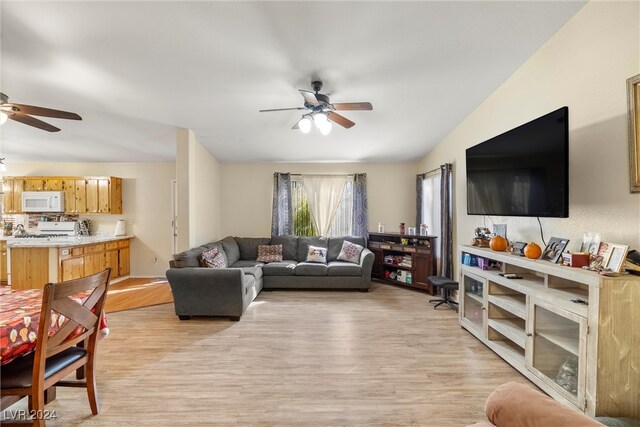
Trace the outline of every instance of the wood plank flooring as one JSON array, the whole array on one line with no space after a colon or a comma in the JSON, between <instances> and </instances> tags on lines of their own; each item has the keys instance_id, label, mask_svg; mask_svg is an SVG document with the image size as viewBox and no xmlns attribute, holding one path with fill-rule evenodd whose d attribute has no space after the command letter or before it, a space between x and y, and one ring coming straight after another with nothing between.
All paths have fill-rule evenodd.
<instances>
[{"instance_id":1,"label":"wood plank flooring","mask_svg":"<svg viewBox=\"0 0 640 427\"><path fill-rule=\"evenodd\" d=\"M58 420L47 422L48 426L418 426L464 426L485 419L483 407L486 397L498 385L510 380L528 384L526 379L458 325L455 311L447 309L434 310L425 294L377 283L369 293L338 291L287 291L261 292L238 323L227 319L197 318L187 321L178 321L171 304L113 313L109 315L110 336L100 342L97 371L101 413L91 417L85 390L58 388L57 400L46 407L57 412Z\"/></svg>"},{"instance_id":2,"label":"wood plank flooring","mask_svg":"<svg viewBox=\"0 0 640 427\"><path fill-rule=\"evenodd\" d=\"M105 305L105 312L109 313L173 302L173 297L168 283L165 278L131 278L110 285Z\"/></svg>"}]
</instances>

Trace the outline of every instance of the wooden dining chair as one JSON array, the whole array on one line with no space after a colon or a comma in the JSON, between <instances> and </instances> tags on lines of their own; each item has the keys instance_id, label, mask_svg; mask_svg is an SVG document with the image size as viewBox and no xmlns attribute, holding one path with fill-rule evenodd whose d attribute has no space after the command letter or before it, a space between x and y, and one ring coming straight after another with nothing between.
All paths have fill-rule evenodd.
<instances>
[{"instance_id":1,"label":"wooden dining chair","mask_svg":"<svg viewBox=\"0 0 640 427\"><path fill-rule=\"evenodd\" d=\"M44 286L42 305L37 334L35 352L2 366L1 396L29 396L29 412L35 415L32 426L45 426L44 395L45 390L53 386L86 387L92 414L98 415L99 405L96 387L96 376L95 361L99 331L111 270L108 268L100 273L74 280L58 283L48 283ZM84 380L63 380L69 375L81 368L85 369ZM88 291L86 299L82 304L69 297ZM60 327L52 333L50 327L57 323Z\"/></svg>"}]
</instances>

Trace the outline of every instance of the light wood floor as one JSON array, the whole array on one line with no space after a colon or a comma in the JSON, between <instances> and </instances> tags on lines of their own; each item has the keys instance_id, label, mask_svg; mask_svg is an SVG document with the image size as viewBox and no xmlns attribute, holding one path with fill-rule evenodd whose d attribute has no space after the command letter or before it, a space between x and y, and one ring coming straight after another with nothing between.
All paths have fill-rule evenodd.
<instances>
[{"instance_id":1,"label":"light wood floor","mask_svg":"<svg viewBox=\"0 0 640 427\"><path fill-rule=\"evenodd\" d=\"M105 306L105 312L109 313L126 310L173 302L173 297L168 283L165 278L130 278L114 284L110 284Z\"/></svg>"},{"instance_id":2,"label":"light wood floor","mask_svg":"<svg viewBox=\"0 0 640 427\"><path fill-rule=\"evenodd\" d=\"M428 302L429 295L376 283L371 292L279 291L261 293L238 323L223 319L198 318L179 322L170 304L114 313L109 316L110 336L99 343L98 378L101 413L92 417L84 389L59 388L56 401L46 407L57 412L58 420L48 422L48 426L369 426L464 426L485 419L483 407L487 395L498 385L507 381L529 382L457 324L456 312L448 309L434 310Z\"/></svg>"}]
</instances>

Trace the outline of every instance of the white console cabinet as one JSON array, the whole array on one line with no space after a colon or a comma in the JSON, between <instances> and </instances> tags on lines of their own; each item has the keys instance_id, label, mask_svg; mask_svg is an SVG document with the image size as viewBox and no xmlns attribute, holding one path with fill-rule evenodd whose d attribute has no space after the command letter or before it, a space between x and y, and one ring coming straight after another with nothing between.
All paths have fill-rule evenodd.
<instances>
[{"instance_id":1,"label":"white console cabinet","mask_svg":"<svg viewBox=\"0 0 640 427\"><path fill-rule=\"evenodd\" d=\"M640 418L640 276L604 277L586 270L557 265L543 260L535 260L472 246L462 246L459 251L462 257L466 254L491 260L492 267L485 271L475 266L462 265L460 281L460 324L477 338L552 397L592 416L607 416ZM517 273L522 279L507 279L499 273Z\"/></svg>"}]
</instances>

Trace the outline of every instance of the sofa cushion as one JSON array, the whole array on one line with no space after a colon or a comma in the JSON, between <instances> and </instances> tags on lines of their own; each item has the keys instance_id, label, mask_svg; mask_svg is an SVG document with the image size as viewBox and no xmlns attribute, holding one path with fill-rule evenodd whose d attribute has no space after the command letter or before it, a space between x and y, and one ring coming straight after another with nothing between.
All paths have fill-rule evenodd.
<instances>
[{"instance_id":1,"label":"sofa cushion","mask_svg":"<svg viewBox=\"0 0 640 427\"><path fill-rule=\"evenodd\" d=\"M297 261L291 260L284 260L281 262L275 262L267 264L262 267L262 271L264 276L293 276L294 274L295 266L297 265Z\"/></svg>"},{"instance_id":2,"label":"sofa cushion","mask_svg":"<svg viewBox=\"0 0 640 427\"><path fill-rule=\"evenodd\" d=\"M283 247L282 255L284 260L293 260L297 259L298 240L298 236L272 236L270 244L273 245L277 245L281 244Z\"/></svg>"},{"instance_id":3,"label":"sofa cushion","mask_svg":"<svg viewBox=\"0 0 640 427\"><path fill-rule=\"evenodd\" d=\"M339 261L343 261L356 264L360 264L360 257L364 247L360 245L344 240L343 243L342 249L337 259Z\"/></svg>"},{"instance_id":4,"label":"sofa cushion","mask_svg":"<svg viewBox=\"0 0 640 427\"><path fill-rule=\"evenodd\" d=\"M224 251L227 258L227 265L231 266L240 259L240 254L239 247L235 239L230 236L228 236L218 242L222 245Z\"/></svg>"},{"instance_id":5,"label":"sofa cushion","mask_svg":"<svg viewBox=\"0 0 640 427\"><path fill-rule=\"evenodd\" d=\"M227 268L226 261L222 255L217 247L213 247L215 248L208 249L202 252L200 256L200 266L208 268Z\"/></svg>"},{"instance_id":6,"label":"sofa cushion","mask_svg":"<svg viewBox=\"0 0 640 427\"><path fill-rule=\"evenodd\" d=\"M240 253L240 260L256 260L258 255L258 245L269 245L271 238L263 238L241 237L234 237L238 245Z\"/></svg>"},{"instance_id":7,"label":"sofa cushion","mask_svg":"<svg viewBox=\"0 0 640 427\"><path fill-rule=\"evenodd\" d=\"M249 275L253 276L256 280L261 278L263 275L263 271L261 267L242 267L241 269L245 275Z\"/></svg>"},{"instance_id":8,"label":"sofa cushion","mask_svg":"<svg viewBox=\"0 0 640 427\"><path fill-rule=\"evenodd\" d=\"M309 246L323 247L327 248L328 239L323 237L311 236L302 236L298 238L297 258L296 256L297 262L305 262L307 258L308 250Z\"/></svg>"},{"instance_id":9,"label":"sofa cushion","mask_svg":"<svg viewBox=\"0 0 640 427\"><path fill-rule=\"evenodd\" d=\"M210 249L216 248L224 260L225 267L229 265L227 257L222 244L218 241L219 242L213 242L202 245L203 248Z\"/></svg>"},{"instance_id":10,"label":"sofa cushion","mask_svg":"<svg viewBox=\"0 0 640 427\"><path fill-rule=\"evenodd\" d=\"M348 262L340 261L333 261L328 264L327 273L330 276L360 276L362 273L362 269L360 265Z\"/></svg>"},{"instance_id":11,"label":"sofa cushion","mask_svg":"<svg viewBox=\"0 0 640 427\"><path fill-rule=\"evenodd\" d=\"M346 240L352 243L354 243L363 247L366 247L366 240L364 237L350 236L344 236L340 237L332 237L328 239L328 254L327 261L329 262L337 260L340 253L342 249L343 242Z\"/></svg>"},{"instance_id":12,"label":"sofa cushion","mask_svg":"<svg viewBox=\"0 0 640 427\"><path fill-rule=\"evenodd\" d=\"M305 262L326 264L327 258L327 249L324 247L318 247L309 245L307 256Z\"/></svg>"},{"instance_id":13,"label":"sofa cushion","mask_svg":"<svg viewBox=\"0 0 640 427\"><path fill-rule=\"evenodd\" d=\"M200 267L200 256L206 248L203 246L198 247L190 249L173 255L174 264L176 268L195 267Z\"/></svg>"},{"instance_id":14,"label":"sofa cushion","mask_svg":"<svg viewBox=\"0 0 640 427\"><path fill-rule=\"evenodd\" d=\"M255 260L240 260L229 266L231 268L236 268L255 267L260 267L264 266L264 264Z\"/></svg>"},{"instance_id":15,"label":"sofa cushion","mask_svg":"<svg viewBox=\"0 0 640 427\"><path fill-rule=\"evenodd\" d=\"M280 244L278 245L259 245L258 250L257 261L266 263L275 262L280 262L283 260L283 256L282 252L284 247Z\"/></svg>"},{"instance_id":16,"label":"sofa cushion","mask_svg":"<svg viewBox=\"0 0 640 427\"><path fill-rule=\"evenodd\" d=\"M296 265L294 271L294 275L299 276L327 276L327 264L312 263L302 262Z\"/></svg>"}]
</instances>

